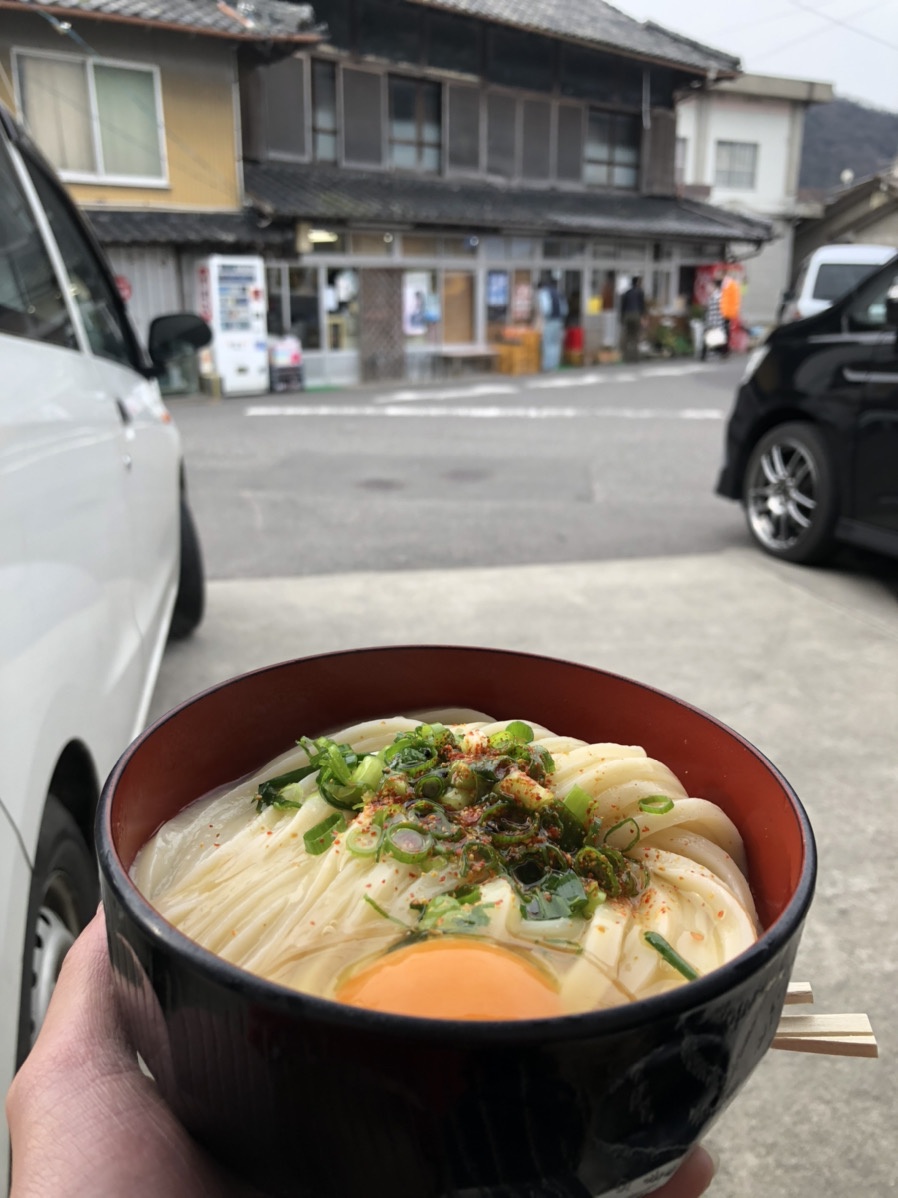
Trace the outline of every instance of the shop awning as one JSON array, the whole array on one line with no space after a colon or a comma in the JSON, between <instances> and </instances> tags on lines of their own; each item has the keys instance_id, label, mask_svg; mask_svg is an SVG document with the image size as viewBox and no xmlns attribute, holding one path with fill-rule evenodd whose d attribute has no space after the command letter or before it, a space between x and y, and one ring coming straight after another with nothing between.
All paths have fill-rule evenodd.
<instances>
[{"instance_id":1,"label":"shop awning","mask_svg":"<svg viewBox=\"0 0 898 1198\"><path fill-rule=\"evenodd\" d=\"M261 251L266 249L292 253L294 238L292 229L276 225L252 210L237 212L194 212L104 207L83 209L98 239L103 245L150 246L174 246L210 250Z\"/></svg>"},{"instance_id":2,"label":"shop awning","mask_svg":"<svg viewBox=\"0 0 898 1198\"><path fill-rule=\"evenodd\" d=\"M675 238L762 244L773 237L769 223L699 202L677 198L498 186L480 182L427 179L389 173L276 163L246 164L245 187L250 200L277 217L326 223L453 227L472 232L484 229L642 238Z\"/></svg>"}]
</instances>

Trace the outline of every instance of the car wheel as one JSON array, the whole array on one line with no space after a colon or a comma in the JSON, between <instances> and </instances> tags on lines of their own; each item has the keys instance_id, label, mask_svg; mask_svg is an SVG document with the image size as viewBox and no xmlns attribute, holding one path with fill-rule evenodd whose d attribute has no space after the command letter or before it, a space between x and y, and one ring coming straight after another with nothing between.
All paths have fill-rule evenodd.
<instances>
[{"instance_id":1,"label":"car wheel","mask_svg":"<svg viewBox=\"0 0 898 1198\"><path fill-rule=\"evenodd\" d=\"M98 874L94 860L74 819L56 798L49 795L40 832L30 893L21 987L17 1064L21 1063L31 1048L43 1022L66 952L96 911L99 893Z\"/></svg>"},{"instance_id":2,"label":"car wheel","mask_svg":"<svg viewBox=\"0 0 898 1198\"><path fill-rule=\"evenodd\" d=\"M202 620L205 606L205 577L201 547L194 519L186 500L182 497L180 507L180 526L181 552L178 590L170 630L171 639L183 639L192 633Z\"/></svg>"},{"instance_id":3,"label":"car wheel","mask_svg":"<svg viewBox=\"0 0 898 1198\"><path fill-rule=\"evenodd\" d=\"M751 454L744 477L743 498L749 530L762 549L775 557L796 563L809 564L823 560L834 548L833 532L838 512L838 501L832 466L824 439L816 427L803 423L787 423L768 431L758 442Z\"/></svg>"}]
</instances>

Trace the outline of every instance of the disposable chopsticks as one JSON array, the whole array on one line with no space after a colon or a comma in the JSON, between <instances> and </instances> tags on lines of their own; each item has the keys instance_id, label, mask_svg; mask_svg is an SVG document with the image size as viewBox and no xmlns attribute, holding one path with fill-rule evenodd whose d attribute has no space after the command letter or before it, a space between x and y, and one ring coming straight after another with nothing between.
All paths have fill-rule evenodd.
<instances>
[{"instance_id":1,"label":"disposable chopsticks","mask_svg":"<svg viewBox=\"0 0 898 1198\"><path fill-rule=\"evenodd\" d=\"M785 1050L844 1056L873 1057L878 1056L878 1046L868 1017L864 1014L823 1015L786 1012L781 1017L772 1047ZM785 1000L787 1006L813 1003L813 992L809 983L790 983Z\"/></svg>"}]
</instances>

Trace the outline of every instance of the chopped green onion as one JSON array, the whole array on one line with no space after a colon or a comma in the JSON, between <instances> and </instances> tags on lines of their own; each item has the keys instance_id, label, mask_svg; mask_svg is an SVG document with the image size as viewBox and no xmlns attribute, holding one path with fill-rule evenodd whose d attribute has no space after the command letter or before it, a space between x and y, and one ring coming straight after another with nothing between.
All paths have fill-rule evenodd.
<instances>
[{"instance_id":1,"label":"chopped green onion","mask_svg":"<svg viewBox=\"0 0 898 1198\"><path fill-rule=\"evenodd\" d=\"M665 814L672 810L674 806L673 800L666 796L660 795L646 797L639 801L639 806L642 811L648 814Z\"/></svg>"},{"instance_id":2,"label":"chopped green onion","mask_svg":"<svg viewBox=\"0 0 898 1198\"><path fill-rule=\"evenodd\" d=\"M363 895L364 901L370 905L379 915L407 931L412 931L411 927L393 915L368 895Z\"/></svg>"},{"instance_id":3,"label":"chopped green onion","mask_svg":"<svg viewBox=\"0 0 898 1198\"><path fill-rule=\"evenodd\" d=\"M259 785L257 797L257 808L260 812L263 808L279 801L280 793L284 788L300 781L314 772L318 767L314 764L309 764L279 776L266 780Z\"/></svg>"},{"instance_id":4,"label":"chopped green onion","mask_svg":"<svg viewBox=\"0 0 898 1198\"><path fill-rule=\"evenodd\" d=\"M320 855L328 850L339 832L346 826L343 817L339 812L334 812L304 834L304 842L306 850L310 855Z\"/></svg>"},{"instance_id":5,"label":"chopped green onion","mask_svg":"<svg viewBox=\"0 0 898 1198\"><path fill-rule=\"evenodd\" d=\"M369 791L377 792L383 776L383 768L382 764L376 755L366 755L357 765L352 775L352 784L356 787L360 794Z\"/></svg>"},{"instance_id":6,"label":"chopped green onion","mask_svg":"<svg viewBox=\"0 0 898 1198\"><path fill-rule=\"evenodd\" d=\"M534 737L533 729L527 724L521 721L513 721L506 726L505 732L511 736L517 742L523 744L531 742Z\"/></svg>"},{"instance_id":7,"label":"chopped green onion","mask_svg":"<svg viewBox=\"0 0 898 1198\"><path fill-rule=\"evenodd\" d=\"M564 797L563 803L566 808L578 821L582 825L586 825L590 806L595 800L587 792L576 783Z\"/></svg>"},{"instance_id":8,"label":"chopped green onion","mask_svg":"<svg viewBox=\"0 0 898 1198\"><path fill-rule=\"evenodd\" d=\"M700 975L689 963L682 958L663 936L656 932L644 932L644 938L648 944L656 950L664 960L680 973L688 980L696 980Z\"/></svg>"},{"instance_id":9,"label":"chopped green onion","mask_svg":"<svg viewBox=\"0 0 898 1198\"><path fill-rule=\"evenodd\" d=\"M445 775L438 773L428 773L415 781L415 795L424 800L435 800L440 798L445 792L447 788L447 781Z\"/></svg>"},{"instance_id":10,"label":"chopped green onion","mask_svg":"<svg viewBox=\"0 0 898 1198\"><path fill-rule=\"evenodd\" d=\"M612 846L620 852L626 853L633 849L639 841L641 834L637 823L631 816L626 819L622 820L610 828L606 833L603 839L603 844L607 844L608 840L614 833L628 825L632 825L634 832L633 837L627 845L622 847L617 845Z\"/></svg>"},{"instance_id":11,"label":"chopped green onion","mask_svg":"<svg viewBox=\"0 0 898 1198\"><path fill-rule=\"evenodd\" d=\"M404 821L388 826L385 833L384 847L394 858L405 864L415 864L426 860L433 847L433 836L419 824Z\"/></svg>"},{"instance_id":12,"label":"chopped green onion","mask_svg":"<svg viewBox=\"0 0 898 1198\"><path fill-rule=\"evenodd\" d=\"M354 856L367 857L375 856L380 848L384 838L383 830L373 823L366 826L353 825L350 829L345 840L346 847Z\"/></svg>"}]
</instances>

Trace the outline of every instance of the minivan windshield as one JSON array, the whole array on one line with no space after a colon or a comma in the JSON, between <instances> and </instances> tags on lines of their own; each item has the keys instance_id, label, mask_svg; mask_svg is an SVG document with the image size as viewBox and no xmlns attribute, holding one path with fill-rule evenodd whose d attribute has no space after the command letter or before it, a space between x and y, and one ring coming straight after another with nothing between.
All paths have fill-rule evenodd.
<instances>
[{"instance_id":1,"label":"minivan windshield","mask_svg":"<svg viewBox=\"0 0 898 1198\"><path fill-rule=\"evenodd\" d=\"M814 285L813 299L833 302L852 289L866 277L878 268L876 263L843 262L845 263L825 263L820 265Z\"/></svg>"}]
</instances>

